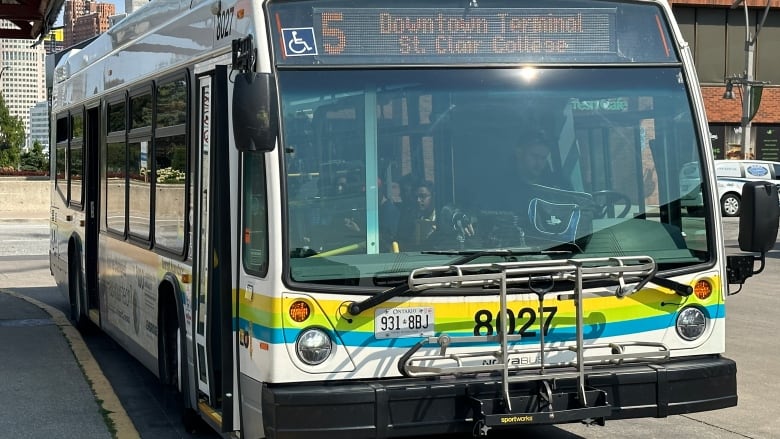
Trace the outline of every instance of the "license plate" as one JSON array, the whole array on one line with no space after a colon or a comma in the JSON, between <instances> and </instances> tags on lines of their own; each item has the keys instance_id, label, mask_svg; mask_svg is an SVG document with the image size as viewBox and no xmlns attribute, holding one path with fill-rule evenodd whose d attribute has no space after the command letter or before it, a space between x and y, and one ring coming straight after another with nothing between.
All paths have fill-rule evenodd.
<instances>
[{"instance_id":1,"label":"license plate","mask_svg":"<svg viewBox=\"0 0 780 439\"><path fill-rule=\"evenodd\" d=\"M375 311L375 338L380 339L414 337L425 337L434 335L434 316L433 307L401 307L397 308L377 308Z\"/></svg>"}]
</instances>

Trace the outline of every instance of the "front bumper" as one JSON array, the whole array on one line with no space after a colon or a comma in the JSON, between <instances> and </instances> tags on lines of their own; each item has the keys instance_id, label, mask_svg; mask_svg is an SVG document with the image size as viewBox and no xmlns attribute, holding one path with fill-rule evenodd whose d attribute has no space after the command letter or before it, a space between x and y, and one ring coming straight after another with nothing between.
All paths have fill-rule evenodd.
<instances>
[{"instance_id":1,"label":"front bumper","mask_svg":"<svg viewBox=\"0 0 780 439\"><path fill-rule=\"evenodd\" d=\"M345 381L287 385L264 384L262 392L262 407L265 432L268 438L327 438L340 434L352 438L374 438L466 432L473 432L485 422L486 413L480 413L479 402L496 402L501 400L501 382L499 377L477 377L400 379L352 382ZM572 422L591 418L593 412L606 419L657 417L718 409L737 405L736 365L732 360L718 356L674 360L661 363L592 368L586 372L586 387L605 396L595 411L571 411L560 405L554 409L523 413L509 412L491 404L482 405L498 412L487 416L502 419L501 428L510 428L528 424ZM519 401L535 400L540 391L540 382L518 382L510 385L511 397ZM577 379L561 379L552 383L556 395L576 395Z\"/></svg>"}]
</instances>

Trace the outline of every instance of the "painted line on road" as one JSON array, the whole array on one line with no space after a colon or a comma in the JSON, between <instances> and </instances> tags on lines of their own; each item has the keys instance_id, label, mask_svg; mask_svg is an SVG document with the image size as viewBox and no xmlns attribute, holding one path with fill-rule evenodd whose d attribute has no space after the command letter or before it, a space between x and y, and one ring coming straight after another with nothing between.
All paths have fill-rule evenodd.
<instances>
[{"instance_id":1,"label":"painted line on road","mask_svg":"<svg viewBox=\"0 0 780 439\"><path fill-rule=\"evenodd\" d=\"M71 348L85 375L90 384L96 399L103 401L98 405L108 412L106 415L114 424L117 439L141 439L139 434L114 391L110 383L103 373L99 365L92 355L78 331L61 311L37 300L5 289L0 289L0 292L26 301L42 309L49 314L54 322L60 329L70 344Z\"/></svg>"}]
</instances>

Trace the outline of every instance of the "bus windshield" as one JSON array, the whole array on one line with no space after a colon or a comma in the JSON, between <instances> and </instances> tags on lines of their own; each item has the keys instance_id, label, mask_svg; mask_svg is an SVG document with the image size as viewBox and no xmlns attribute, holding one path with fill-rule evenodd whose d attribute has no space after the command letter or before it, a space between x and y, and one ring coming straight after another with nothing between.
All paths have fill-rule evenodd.
<instances>
[{"instance_id":1,"label":"bus windshield","mask_svg":"<svg viewBox=\"0 0 780 439\"><path fill-rule=\"evenodd\" d=\"M402 276L422 266L537 258L578 258L642 255L653 257L663 271L707 262L714 257L710 226L702 200L702 154L681 67L669 64L660 66L602 67L355 69L279 70L278 75L282 115L289 268L292 281L347 285L382 286L382 279Z\"/></svg>"}]
</instances>

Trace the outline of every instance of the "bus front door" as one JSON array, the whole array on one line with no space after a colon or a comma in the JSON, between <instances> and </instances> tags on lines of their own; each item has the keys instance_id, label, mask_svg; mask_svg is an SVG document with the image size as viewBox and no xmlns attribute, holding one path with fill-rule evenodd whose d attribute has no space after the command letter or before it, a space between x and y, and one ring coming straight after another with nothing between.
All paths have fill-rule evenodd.
<instances>
[{"instance_id":1,"label":"bus front door","mask_svg":"<svg viewBox=\"0 0 780 439\"><path fill-rule=\"evenodd\" d=\"M196 204L197 231L194 243L196 283L195 299L196 313L195 343L199 410L214 424L223 431L232 431L233 396L233 369L231 311L231 260L229 166L227 104L227 68L218 65L215 70L207 72L197 78L198 156L198 172Z\"/></svg>"},{"instance_id":2,"label":"bus front door","mask_svg":"<svg viewBox=\"0 0 780 439\"><path fill-rule=\"evenodd\" d=\"M99 184L88 184L85 188L85 235L84 240L86 244L85 255L86 304L88 313L92 321L99 325L100 323L98 282L98 239L99 227L98 220L100 216L99 209ZM86 109L85 146L85 182L95 182L99 181L100 110L99 106Z\"/></svg>"}]
</instances>

